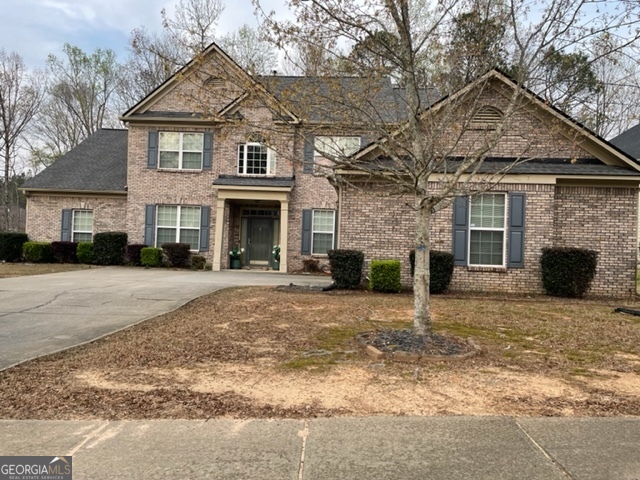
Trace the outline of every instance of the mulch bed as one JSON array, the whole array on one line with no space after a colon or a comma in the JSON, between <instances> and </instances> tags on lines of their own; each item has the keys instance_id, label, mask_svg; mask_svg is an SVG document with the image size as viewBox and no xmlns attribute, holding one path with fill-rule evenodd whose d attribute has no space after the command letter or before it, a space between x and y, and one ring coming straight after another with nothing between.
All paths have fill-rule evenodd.
<instances>
[{"instance_id":1,"label":"mulch bed","mask_svg":"<svg viewBox=\"0 0 640 480\"><path fill-rule=\"evenodd\" d=\"M392 353L398 351L428 355L448 356L449 355L461 355L473 351L473 347L467 342L457 337L433 333L423 336L417 335L411 329L383 329L363 334L359 337L367 344L375 347L382 352L387 353Z\"/></svg>"}]
</instances>

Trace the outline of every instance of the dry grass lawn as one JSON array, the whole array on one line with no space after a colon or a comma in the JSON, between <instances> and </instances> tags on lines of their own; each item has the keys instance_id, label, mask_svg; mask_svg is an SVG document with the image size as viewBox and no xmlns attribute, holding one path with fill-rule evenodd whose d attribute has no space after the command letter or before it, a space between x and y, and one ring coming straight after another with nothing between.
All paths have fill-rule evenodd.
<instances>
[{"instance_id":1,"label":"dry grass lawn","mask_svg":"<svg viewBox=\"0 0 640 480\"><path fill-rule=\"evenodd\" d=\"M31 275L37 275L63 272L87 269L92 268L97 268L89 265L73 264L42 264L20 263L0 263L0 278L8 278Z\"/></svg>"},{"instance_id":2,"label":"dry grass lawn","mask_svg":"<svg viewBox=\"0 0 640 480\"><path fill-rule=\"evenodd\" d=\"M411 295L385 295L366 292L304 292L267 288L228 289L200 298L175 311L88 345L0 372L0 418L41 419L115 419L245 417L303 417L333 415L449 415L544 415L575 416L640 415L640 317L614 313L613 308L623 304L592 301L571 301L543 297L521 298L438 296L432 300L436 331L472 338L485 349L483 355L463 362L435 363L422 366L376 362L359 351L353 337L358 333L378 328L408 326L412 312Z\"/></svg>"}]
</instances>

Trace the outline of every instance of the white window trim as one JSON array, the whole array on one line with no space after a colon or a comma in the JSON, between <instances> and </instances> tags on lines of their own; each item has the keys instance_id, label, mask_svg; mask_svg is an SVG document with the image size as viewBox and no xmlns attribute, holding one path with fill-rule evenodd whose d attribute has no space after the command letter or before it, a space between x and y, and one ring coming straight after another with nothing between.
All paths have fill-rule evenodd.
<instances>
[{"instance_id":1,"label":"white window trim","mask_svg":"<svg viewBox=\"0 0 640 480\"><path fill-rule=\"evenodd\" d=\"M508 205L507 193L497 192L487 192L486 195L502 195L504 198L505 204L505 209L503 223L503 228L472 227L471 216L473 197L469 197L468 220L469 229L467 247L468 266L473 267L502 268L506 268L507 242L507 223L508 213L507 209ZM477 264L471 263L471 231L503 231L502 264Z\"/></svg>"},{"instance_id":2,"label":"white window trim","mask_svg":"<svg viewBox=\"0 0 640 480\"><path fill-rule=\"evenodd\" d=\"M203 170L204 158L204 134L200 132L168 132L159 132L158 139L158 169L165 170L176 170L199 171ZM178 160L178 167L161 167L161 152L176 152L176 150L166 150L161 149L161 136L164 134L175 134L175 133L179 134ZM202 146L200 150L183 150L183 142L184 134L191 134L200 135L202 140ZM183 168L183 153L200 153L201 157L200 168Z\"/></svg>"},{"instance_id":3,"label":"white window trim","mask_svg":"<svg viewBox=\"0 0 640 480\"><path fill-rule=\"evenodd\" d=\"M249 142L238 145L236 162L237 166L237 174L240 176L252 176L250 177L258 176L260 177L275 176L276 172L276 156L274 151L263 143L259 142ZM246 173L248 164L247 157L249 146L259 146L267 149L267 174ZM243 172L240 168L240 147L244 147L243 165Z\"/></svg>"},{"instance_id":4,"label":"white window trim","mask_svg":"<svg viewBox=\"0 0 640 480\"><path fill-rule=\"evenodd\" d=\"M200 234L202 226L201 225L201 217L202 207L197 205L182 205L160 204L156 206L155 219L155 233L154 245L157 249L161 247L158 244L158 228L172 228L176 229L175 242L172 243L180 243L180 230L197 230L198 236L197 249L190 249L191 252L200 252ZM182 207L198 208L200 212L199 217L199 227L180 227L182 211ZM177 207L176 226L168 226L164 225L160 226L158 221L159 211L159 207Z\"/></svg>"},{"instance_id":5,"label":"white window trim","mask_svg":"<svg viewBox=\"0 0 640 480\"><path fill-rule=\"evenodd\" d=\"M337 138L346 139L358 139L358 148L353 152L345 156L349 156L356 152L361 148L362 144L362 137L357 135L319 135L314 138L314 147L316 143L321 139L339 139ZM321 150L314 150L314 157L316 158L320 157L325 158L325 153L331 153L329 152L324 152Z\"/></svg>"},{"instance_id":6,"label":"white window trim","mask_svg":"<svg viewBox=\"0 0 640 480\"><path fill-rule=\"evenodd\" d=\"M87 233L91 234L91 241L93 237L93 210L89 209L77 209L72 210L71 233L71 241L75 243L75 237L76 233L83 234L87 234ZM76 212L91 212L91 222L92 226L91 230L87 231L83 230L75 230L75 226Z\"/></svg>"},{"instance_id":7,"label":"white window trim","mask_svg":"<svg viewBox=\"0 0 640 480\"><path fill-rule=\"evenodd\" d=\"M330 233L332 236L332 240L331 244L332 248L335 248L335 237L336 215L336 210L328 209L312 209L311 235L311 255L320 256L327 256L327 253L316 253L314 250L314 237L316 233L325 234ZM333 216L332 227L332 231L315 230L315 218L316 212L332 212Z\"/></svg>"}]
</instances>

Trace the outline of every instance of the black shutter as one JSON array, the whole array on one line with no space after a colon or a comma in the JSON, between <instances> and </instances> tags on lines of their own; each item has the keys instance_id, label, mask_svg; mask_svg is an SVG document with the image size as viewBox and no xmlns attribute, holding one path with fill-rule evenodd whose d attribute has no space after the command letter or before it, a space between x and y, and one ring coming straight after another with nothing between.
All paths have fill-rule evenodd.
<instances>
[{"instance_id":1,"label":"black shutter","mask_svg":"<svg viewBox=\"0 0 640 480\"><path fill-rule=\"evenodd\" d=\"M302 255L311 255L312 231L312 219L313 211L309 209L310 210L303 210L302 223L302 246L301 251Z\"/></svg>"},{"instance_id":2,"label":"black shutter","mask_svg":"<svg viewBox=\"0 0 640 480\"><path fill-rule=\"evenodd\" d=\"M71 241L71 233L72 213L72 209L62 209L61 228L61 241Z\"/></svg>"},{"instance_id":3,"label":"black shutter","mask_svg":"<svg viewBox=\"0 0 640 480\"><path fill-rule=\"evenodd\" d=\"M454 265L467 265L468 263L467 255L468 249L468 211L469 201L468 197L456 197L453 207L453 236L452 247L454 258Z\"/></svg>"},{"instance_id":4,"label":"black shutter","mask_svg":"<svg viewBox=\"0 0 640 480\"><path fill-rule=\"evenodd\" d=\"M144 240L144 244L148 246L154 246L155 240L155 212L156 206L151 204L145 206L145 223Z\"/></svg>"},{"instance_id":5,"label":"black shutter","mask_svg":"<svg viewBox=\"0 0 640 480\"><path fill-rule=\"evenodd\" d=\"M213 133L208 132L204 133L203 146L203 170L211 170L212 166L212 159L213 137Z\"/></svg>"},{"instance_id":6,"label":"black shutter","mask_svg":"<svg viewBox=\"0 0 640 480\"><path fill-rule=\"evenodd\" d=\"M148 131L148 155L147 168L153 169L157 168L158 160L158 131Z\"/></svg>"},{"instance_id":7,"label":"black shutter","mask_svg":"<svg viewBox=\"0 0 640 480\"><path fill-rule=\"evenodd\" d=\"M508 259L507 266L511 268L524 268L524 238L525 216L525 193L511 193L509 196L509 213L508 236Z\"/></svg>"},{"instance_id":8,"label":"black shutter","mask_svg":"<svg viewBox=\"0 0 640 480\"><path fill-rule=\"evenodd\" d=\"M315 138L313 135L305 138L304 143L303 173L313 173L314 169L314 146Z\"/></svg>"},{"instance_id":9,"label":"black shutter","mask_svg":"<svg viewBox=\"0 0 640 480\"><path fill-rule=\"evenodd\" d=\"M211 208L208 206L201 206L200 232L200 247L199 251L204 252L209 251L209 247L210 227L210 216Z\"/></svg>"}]
</instances>

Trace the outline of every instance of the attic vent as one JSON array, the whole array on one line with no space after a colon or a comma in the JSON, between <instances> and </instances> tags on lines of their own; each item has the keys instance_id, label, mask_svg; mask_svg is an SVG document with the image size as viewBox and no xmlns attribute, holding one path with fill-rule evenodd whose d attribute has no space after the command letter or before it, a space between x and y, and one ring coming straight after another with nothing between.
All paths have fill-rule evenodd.
<instances>
[{"instance_id":1,"label":"attic vent","mask_svg":"<svg viewBox=\"0 0 640 480\"><path fill-rule=\"evenodd\" d=\"M225 83L224 79L217 77L212 76L205 80L204 85L208 87L218 88L223 87Z\"/></svg>"},{"instance_id":2,"label":"attic vent","mask_svg":"<svg viewBox=\"0 0 640 480\"><path fill-rule=\"evenodd\" d=\"M483 106L476 113L473 117L471 121L472 127L490 127L495 128L496 125L502 121L503 117L502 112L495 107L487 106Z\"/></svg>"}]
</instances>

